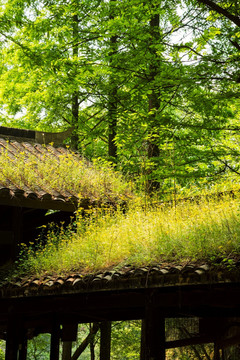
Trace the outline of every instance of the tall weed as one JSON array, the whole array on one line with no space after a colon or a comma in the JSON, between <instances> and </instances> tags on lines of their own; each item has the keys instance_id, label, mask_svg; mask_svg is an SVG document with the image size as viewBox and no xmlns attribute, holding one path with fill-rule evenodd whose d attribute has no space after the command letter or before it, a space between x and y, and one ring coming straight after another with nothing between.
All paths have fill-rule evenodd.
<instances>
[{"instance_id":1,"label":"tall weed","mask_svg":"<svg viewBox=\"0 0 240 360\"><path fill-rule=\"evenodd\" d=\"M62 227L57 233L50 229L44 247L23 249L22 254L23 259L20 263L20 269L39 274L46 272L62 274L70 271L93 272L103 269L130 264L134 266L142 266L169 262L173 263L184 264L191 262L209 262L213 263L226 262L230 264L240 256L240 241L239 198L225 197L221 199L202 200L198 203L189 201L180 203L175 207L164 205L144 207L140 204L134 204L125 215L119 208L116 212L108 208L92 209L83 218L81 208L77 215L75 223L65 231Z\"/></svg>"}]
</instances>

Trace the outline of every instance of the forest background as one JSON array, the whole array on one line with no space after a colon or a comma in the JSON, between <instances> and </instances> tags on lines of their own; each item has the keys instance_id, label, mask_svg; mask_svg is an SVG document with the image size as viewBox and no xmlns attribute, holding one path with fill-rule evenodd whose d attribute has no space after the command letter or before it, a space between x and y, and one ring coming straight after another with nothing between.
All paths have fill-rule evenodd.
<instances>
[{"instance_id":1,"label":"forest background","mask_svg":"<svg viewBox=\"0 0 240 360\"><path fill-rule=\"evenodd\" d=\"M234 186L238 187L240 147L239 139L240 28L240 4L238 0L96 0L26 0L0 0L0 124L6 126L55 132L71 129L72 133L67 143L89 159L102 158L110 161L114 167L122 172L147 194L157 192L161 199L174 197L209 189L232 190ZM114 358L136 359L139 348L131 348L139 334L139 326L134 323L121 326L114 336L120 338L121 347L115 347ZM41 339L39 350L43 354L38 354L34 343L31 350L35 359L45 359L48 343Z\"/></svg>"},{"instance_id":2,"label":"forest background","mask_svg":"<svg viewBox=\"0 0 240 360\"><path fill-rule=\"evenodd\" d=\"M49 131L60 131L72 128L70 143L88 158L101 157L109 160L148 192L160 189L162 193L176 193L193 185L204 187L228 177L230 172L239 175L239 91L240 73L239 69L240 35L239 1L211 0L142 1L138 0L80 1L1 1L0 12L1 61L0 66L0 120L2 125Z\"/></svg>"}]
</instances>

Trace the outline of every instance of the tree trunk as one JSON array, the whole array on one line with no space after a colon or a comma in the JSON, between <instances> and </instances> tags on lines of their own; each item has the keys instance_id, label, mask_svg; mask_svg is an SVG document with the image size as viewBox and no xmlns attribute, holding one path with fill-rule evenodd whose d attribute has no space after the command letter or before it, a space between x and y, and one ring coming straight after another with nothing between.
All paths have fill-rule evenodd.
<instances>
[{"instance_id":1,"label":"tree trunk","mask_svg":"<svg viewBox=\"0 0 240 360\"><path fill-rule=\"evenodd\" d=\"M109 64L111 71L109 82L109 87L108 110L108 119L109 123L108 128L108 153L110 158L115 159L117 158L117 147L115 142L117 123L117 86L116 81L114 77L113 70L114 62L114 57L117 51L117 35L112 35L110 41ZM110 0L110 17L109 15L110 20L114 19L114 12L115 0Z\"/></svg>"},{"instance_id":2,"label":"tree trunk","mask_svg":"<svg viewBox=\"0 0 240 360\"><path fill-rule=\"evenodd\" d=\"M159 184L154 173L157 167L157 161L160 154L159 150L158 141L158 129L157 112L160 107L160 94L158 89L156 88L155 79L158 74L157 53L155 48L155 44L159 41L159 14L155 14L151 19L149 24L150 28L150 42L149 51L151 55L151 61L149 65L150 79L152 83L151 93L149 95L148 99L149 121L149 135L147 145L147 152L148 158L153 164L148 174L149 177L148 182L148 192L150 193L159 188Z\"/></svg>"},{"instance_id":3,"label":"tree trunk","mask_svg":"<svg viewBox=\"0 0 240 360\"><path fill-rule=\"evenodd\" d=\"M79 100L78 89L75 89L72 96L72 124L76 130L78 129L79 109ZM78 58L79 47L78 44L78 38L79 34L78 25L79 21L76 13L74 16L73 14L73 47L72 51L73 55L74 58ZM76 134L72 136L72 142L74 147L77 148L78 138L77 134ZM75 77L76 73L76 69L73 69L73 78Z\"/></svg>"}]
</instances>

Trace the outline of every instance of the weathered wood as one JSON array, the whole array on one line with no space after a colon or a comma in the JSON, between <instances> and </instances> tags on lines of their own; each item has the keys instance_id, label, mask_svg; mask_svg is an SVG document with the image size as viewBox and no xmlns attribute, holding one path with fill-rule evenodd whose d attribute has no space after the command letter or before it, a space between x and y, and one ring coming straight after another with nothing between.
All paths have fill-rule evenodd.
<instances>
[{"instance_id":1,"label":"weathered wood","mask_svg":"<svg viewBox=\"0 0 240 360\"><path fill-rule=\"evenodd\" d=\"M111 356L110 354L111 352L111 322L109 321L105 321L100 324L100 335L101 333L100 340L100 360L110 360Z\"/></svg>"}]
</instances>

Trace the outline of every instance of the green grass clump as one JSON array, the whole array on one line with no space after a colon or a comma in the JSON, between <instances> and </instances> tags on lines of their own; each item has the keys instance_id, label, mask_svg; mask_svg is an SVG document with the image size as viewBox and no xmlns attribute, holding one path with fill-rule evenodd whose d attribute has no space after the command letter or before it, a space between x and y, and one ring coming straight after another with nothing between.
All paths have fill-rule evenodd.
<instances>
[{"instance_id":1,"label":"green grass clump","mask_svg":"<svg viewBox=\"0 0 240 360\"><path fill-rule=\"evenodd\" d=\"M60 227L57 234L52 228L48 233L46 245L35 248L23 247L19 271L40 275L46 273L66 274L72 271L93 272L111 267L129 264L135 266L152 265L158 263L173 263L183 264L204 261L214 263L221 262L229 264L240 256L240 232L239 209L239 199L227 197L220 199L202 199L200 203L188 202L182 202L175 207L171 207L166 205L150 207L146 210L140 205L134 205L125 215L120 211L112 212L108 209L90 209L88 216L82 219L80 210L74 225L75 229L70 227L67 231Z\"/></svg>"},{"instance_id":2,"label":"green grass clump","mask_svg":"<svg viewBox=\"0 0 240 360\"><path fill-rule=\"evenodd\" d=\"M12 154L9 147L0 152L0 185L8 187L13 185L19 188L27 188L34 192L39 192L39 190L43 190L47 193L55 195L56 191L62 194L67 198L75 197L80 200L85 199L95 202L114 202L126 200L129 196L129 184L123 180L121 174L115 171L109 164L100 159L89 162L69 150L58 154L52 146L47 145L42 147L42 154L39 152L35 154L27 153L23 151Z\"/></svg>"}]
</instances>

